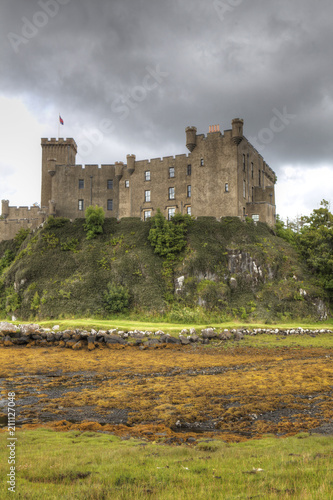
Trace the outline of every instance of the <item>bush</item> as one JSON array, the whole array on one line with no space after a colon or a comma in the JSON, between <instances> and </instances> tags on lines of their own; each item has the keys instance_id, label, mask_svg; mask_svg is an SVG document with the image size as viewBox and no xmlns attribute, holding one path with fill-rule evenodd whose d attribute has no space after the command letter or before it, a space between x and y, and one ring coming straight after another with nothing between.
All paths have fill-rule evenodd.
<instances>
[{"instance_id":1,"label":"bush","mask_svg":"<svg viewBox=\"0 0 333 500\"><path fill-rule=\"evenodd\" d=\"M57 228L63 227L63 226L69 222L69 219L64 217L62 217L54 218L53 216L49 216L47 220L46 229Z\"/></svg>"},{"instance_id":2,"label":"bush","mask_svg":"<svg viewBox=\"0 0 333 500\"><path fill-rule=\"evenodd\" d=\"M107 287L107 291L104 294L104 308L107 312L111 314L125 311L129 307L130 295L127 289L121 285L117 285L109 283Z\"/></svg>"},{"instance_id":3,"label":"bush","mask_svg":"<svg viewBox=\"0 0 333 500\"><path fill-rule=\"evenodd\" d=\"M86 237L88 240L93 239L99 234L103 233L103 225L105 218L105 216L103 208L96 205L95 207L91 206L87 207L85 213L85 217L86 221L84 225L84 228L87 233Z\"/></svg>"},{"instance_id":4,"label":"bush","mask_svg":"<svg viewBox=\"0 0 333 500\"><path fill-rule=\"evenodd\" d=\"M171 221L165 219L160 210L158 209L156 214L152 219L152 226L149 233L148 239L158 255L172 259L175 255L180 253L186 246L186 238L187 228L191 221L191 217L187 215L176 214Z\"/></svg>"},{"instance_id":5,"label":"bush","mask_svg":"<svg viewBox=\"0 0 333 500\"><path fill-rule=\"evenodd\" d=\"M14 238L15 244L18 249L27 237L30 231L31 230L27 229L21 228L18 232Z\"/></svg>"}]
</instances>

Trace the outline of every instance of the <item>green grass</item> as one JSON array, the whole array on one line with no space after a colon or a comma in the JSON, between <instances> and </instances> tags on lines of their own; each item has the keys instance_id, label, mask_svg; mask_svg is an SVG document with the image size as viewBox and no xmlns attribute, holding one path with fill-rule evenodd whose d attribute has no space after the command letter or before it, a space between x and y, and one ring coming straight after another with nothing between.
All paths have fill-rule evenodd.
<instances>
[{"instance_id":1,"label":"green grass","mask_svg":"<svg viewBox=\"0 0 333 500\"><path fill-rule=\"evenodd\" d=\"M333 321L322 323L297 322L291 323L278 323L273 325L258 323L249 323L238 321L231 321L223 323L194 323L192 324L184 323L155 322L150 320L144 321L145 320L138 321L132 320L125 317L114 317L114 318L101 320L92 318L62 319L45 320L41 321L35 320L41 327L47 328L51 328L55 325L59 325L61 329L92 329L90 328L105 330L116 328L127 330L144 330L155 331L160 330L172 333L177 333L184 329L194 328L200 330L209 326L214 327L220 330L229 329L255 329L259 328L266 329L290 329L300 327L304 329L320 330L323 329L333 329ZM28 324L29 322L14 321L13 324Z\"/></svg>"},{"instance_id":2,"label":"green grass","mask_svg":"<svg viewBox=\"0 0 333 500\"><path fill-rule=\"evenodd\" d=\"M32 431L17 431L17 494L19 498L32 499L113 499L139 499L146 498L160 500L211 499L279 499L290 498L306 500L323 500L332 498L333 480L333 437L303 434L285 439L269 437L237 444L218 441L203 442L194 447L161 445L132 439L124 440L108 434L74 431L60 433L46 429L39 429ZM3 432L0 436L1 446L0 471L3 479L8 474L6 443L7 435ZM10 493L6 491L6 478L2 480L1 498L10 498Z\"/></svg>"}]
</instances>

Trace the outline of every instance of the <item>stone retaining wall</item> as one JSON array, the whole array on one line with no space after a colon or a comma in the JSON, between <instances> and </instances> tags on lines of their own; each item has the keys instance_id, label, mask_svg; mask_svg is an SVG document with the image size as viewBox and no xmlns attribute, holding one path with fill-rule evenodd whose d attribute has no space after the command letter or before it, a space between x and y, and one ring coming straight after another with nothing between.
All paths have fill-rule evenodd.
<instances>
[{"instance_id":1,"label":"stone retaining wall","mask_svg":"<svg viewBox=\"0 0 333 500\"><path fill-rule=\"evenodd\" d=\"M93 330L88 331L75 329L60 331L59 326L55 326L51 329L43 328L36 324L22 325L17 326L6 322L0 322L0 347L23 346L29 347L38 346L44 347L49 346L55 346L77 350L84 349L93 350L97 347L117 348L128 346L137 347L142 350L150 348L164 347L168 345L188 345L197 343L208 344L212 341L228 341L233 340L240 341L247 335L273 334L282 336L293 335L307 335L314 336L325 333L332 333L332 330L324 329L312 330L300 328L288 329L244 329L218 330L214 328L208 328L197 331L193 328L181 330L178 335L172 336L160 330L155 332L138 330L124 331L118 329L104 330Z\"/></svg>"}]
</instances>

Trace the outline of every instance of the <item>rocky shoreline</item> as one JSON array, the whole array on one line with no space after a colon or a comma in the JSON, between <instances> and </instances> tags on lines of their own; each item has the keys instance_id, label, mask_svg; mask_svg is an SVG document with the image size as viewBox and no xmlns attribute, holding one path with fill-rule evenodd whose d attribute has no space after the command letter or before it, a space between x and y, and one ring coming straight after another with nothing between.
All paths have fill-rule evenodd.
<instances>
[{"instance_id":1,"label":"rocky shoreline","mask_svg":"<svg viewBox=\"0 0 333 500\"><path fill-rule=\"evenodd\" d=\"M253 336L263 334L269 334L283 336L296 335L303 335L316 336L320 334L333 333L330 329L319 329L313 330L300 328L286 329L271 328L263 329L242 329L220 330L208 327L199 331L193 328L181 330L175 337L160 330L155 332L138 330L123 331L119 329L101 330L81 330L77 329L61 331L58 325L48 328L41 328L38 324L16 325L6 322L0 322L0 347L23 346L29 347L38 346L42 347L55 346L77 350L84 349L93 350L99 347L137 347L142 350L163 347L170 345L208 344L212 341L240 341L247 335Z\"/></svg>"}]
</instances>

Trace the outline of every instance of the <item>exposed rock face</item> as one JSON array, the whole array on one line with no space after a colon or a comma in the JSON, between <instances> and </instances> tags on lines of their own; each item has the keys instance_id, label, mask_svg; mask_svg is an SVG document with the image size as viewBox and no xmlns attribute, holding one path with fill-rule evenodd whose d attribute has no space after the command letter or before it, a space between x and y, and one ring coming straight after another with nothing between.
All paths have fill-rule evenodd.
<instances>
[{"instance_id":1,"label":"exposed rock face","mask_svg":"<svg viewBox=\"0 0 333 500\"><path fill-rule=\"evenodd\" d=\"M231 275L235 275L250 276L255 284L266 279L263 270L259 264L251 257L249 253L238 250L228 250L228 270ZM274 275L272 271L268 265L266 270L267 274L267 279L270 280L274 279Z\"/></svg>"},{"instance_id":2,"label":"exposed rock face","mask_svg":"<svg viewBox=\"0 0 333 500\"><path fill-rule=\"evenodd\" d=\"M329 312L328 308L324 302L324 301L320 299L316 299L314 302L315 307L316 306L319 319L321 321L327 320L329 316Z\"/></svg>"}]
</instances>

